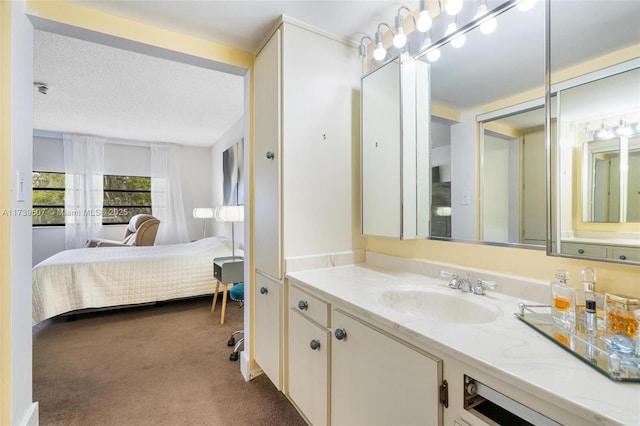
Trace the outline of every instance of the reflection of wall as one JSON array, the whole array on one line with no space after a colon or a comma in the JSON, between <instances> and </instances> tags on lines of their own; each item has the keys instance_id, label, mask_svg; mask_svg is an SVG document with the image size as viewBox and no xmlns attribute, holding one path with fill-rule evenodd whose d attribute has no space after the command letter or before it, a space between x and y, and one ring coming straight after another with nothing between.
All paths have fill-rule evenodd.
<instances>
[{"instance_id":1,"label":"reflection of wall","mask_svg":"<svg viewBox=\"0 0 640 426\"><path fill-rule=\"evenodd\" d=\"M517 174L518 165L517 156L515 164L511 162L511 156L512 146L517 152L517 144L512 140L486 134L484 140L482 186L482 232L481 239L489 241L502 242L519 242L510 240L510 223L511 217L509 213L515 197L517 213L517 185L515 195L511 192L513 188L512 179L515 170L516 183L518 181Z\"/></svg>"},{"instance_id":2,"label":"reflection of wall","mask_svg":"<svg viewBox=\"0 0 640 426\"><path fill-rule=\"evenodd\" d=\"M476 188L477 166L476 156L477 152L476 140L477 134L475 116L476 112L469 112L461 115L461 122L451 126L451 152L452 168L451 172L452 214L452 238L463 240L477 240Z\"/></svg>"},{"instance_id":3,"label":"reflection of wall","mask_svg":"<svg viewBox=\"0 0 640 426\"><path fill-rule=\"evenodd\" d=\"M640 150L639 150L629 152L628 157L628 186L627 209L627 222L640 222Z\"/></svg>"}]
</instances>

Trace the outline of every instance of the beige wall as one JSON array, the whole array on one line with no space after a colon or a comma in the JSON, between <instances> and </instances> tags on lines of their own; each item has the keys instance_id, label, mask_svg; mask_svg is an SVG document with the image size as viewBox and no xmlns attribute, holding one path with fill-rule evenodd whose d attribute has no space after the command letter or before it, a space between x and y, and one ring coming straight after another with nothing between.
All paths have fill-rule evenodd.
<instances>
[{"instance_id":1,"label":"beige wall","mask_svg":"<svg viewBox=\"0 0 640 426\"><path fill-rule=\"evenodd\" d=\"M400 257L422 259L458 265L462 268L474 268L551 282L554 277L554 272L558 269L565 269L569 271L572 285L580 286L580 267L589 266L596 268L598 277L597 290L601 292L611 292L640 297L640 267L609 263L547 256L544 250L537 250L484 245L480 244L427 240L416 240L398 241L367 238L367 250Z\"/></svg>"}]
</instances>

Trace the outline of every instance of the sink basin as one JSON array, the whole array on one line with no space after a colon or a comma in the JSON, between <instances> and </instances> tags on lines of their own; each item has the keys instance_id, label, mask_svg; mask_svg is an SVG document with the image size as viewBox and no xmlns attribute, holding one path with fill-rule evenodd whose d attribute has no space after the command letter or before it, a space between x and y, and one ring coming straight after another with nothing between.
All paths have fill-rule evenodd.
<instances>
[{"instance_id":1,"label":"sink basin","mask_svg":"<svg viewBox=\"0 0 640 426\"><path fill-rule=\"evenodd\" d=\"M500 312L500 308L481 298L485 296L479 296L447 289L427 288L422 289L410 288L393 288L385 291L381 297L381 303L389 308L416 318L445 322L463 324L475 324L492 322Z\"/></svg>"}]
</instances>

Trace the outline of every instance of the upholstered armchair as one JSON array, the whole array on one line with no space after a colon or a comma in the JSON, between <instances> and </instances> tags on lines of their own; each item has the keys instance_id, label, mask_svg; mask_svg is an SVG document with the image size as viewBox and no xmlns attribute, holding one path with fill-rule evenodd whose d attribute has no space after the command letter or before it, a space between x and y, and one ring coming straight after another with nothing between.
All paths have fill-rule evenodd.
<instances>
[{"instance_id":1,"label":"upholstered armchair","mask_svg":"<svg viewBox=\"0 0 640 426\"><path fill-rule=\"evenodd\" d=\"M154 244L160 221L156 218L150 215L144 214L139 214L132 217L125 231L124 237L122 241L109 240L105 239L92 239L87 242L85 247L115 247L138 246L152 246Z\"/></svg>"}]
</instances>

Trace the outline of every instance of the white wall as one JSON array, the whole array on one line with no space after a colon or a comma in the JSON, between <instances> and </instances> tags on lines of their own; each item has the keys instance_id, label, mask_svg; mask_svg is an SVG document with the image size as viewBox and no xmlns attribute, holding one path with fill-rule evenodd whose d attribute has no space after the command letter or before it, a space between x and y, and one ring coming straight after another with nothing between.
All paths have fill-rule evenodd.
<instances>
[{"instance_id":1,"label":"white wall","mask_svg":"<svg viewBox=\"0 0 640 426\"><path fill-rule=\"evenodd\" d=\"M212 198L210 204L197 207L215 207L224 204L223 183L223 152L230 147L240 141L243 137L244 132L243 128L244 124L243 120L239 120L211 147L211 168ZM232 225L229 223L219 223L214 220L209 220L207 224L207 236L224 236L231 238ZM233 224L235 236L235 243L245 248L244 239L244 224ZM243 182L248 182L248 168L245 164ZM248 140L244 142L244 153L249 150ZM245 191L245 206L248 193ZM240 161L244 161L243 157Z\"/></svg>"},{"instance_id":2,"label":"white wall","mask_svg":"<svg viewBox=\"0 0 640 426\"><path fill-rule=\"evenodd\" d=\"M38 423L37 404L32 403L32 351L31 306L32 293L31 278L31 216L16 216L11 221L11 377L1 380L11 380L11 422L16 425L34 425ZM11 13L12 28L11 45L11 154L12 174L14 178L12 204L12 209L31 209L31 190L32 144L24 142L31 140L33 117L33 27L25 16L26 2L17 0L12 2ZM15 189L18 171L25 180L25 201L17 201Z\"/></svg>"},{"instance_id":3,"label":"white wall","mask_svg":"<svg viewBox=\"0 0 640 426\"><path fill-rule=\"evenodd\" d=\"M460 240L477 240L476 189L477 163L476 158L477 149L476 142L476 135L477 131L475 117L477 112L469 112L462 115L461 122L451 127L451 152L452 168L451 172L452 220L452 238ZM468 204L463 204L463 195L468 195Z\"/></svg>"},{"instance_id":4,"label":"white wall","mask_svg":"<svg viewBox=\"0 0 640 426\"><path fill-rule=\"evenodd\" d=\"M184 146L180 151L181 181L186 222L190 240L202 238L202 221L193 218L192 212L193 208L211 205L213 183L210 178L211 174L211 148L188 147ZM105 145L105 173L119 175L150 176L150 149L138 142L122 143L109 143ZM49 137L35 136L33 140L33 170L56 172L64 172L63 144L59 135L50 135ZM33 229L33 248L32 261L33 265L64 249L64 227L56 226L38 227ZM126 225L110 225L103 227L103 238L116 239L122 239Z\"/></svg>"},{"instance_id":5,"label":"white wall","mask_svg":"<svg viewBox=\"0 0 640 426\"><path fill-rule=\"evenodd\" d=\"M509 209L510 205L509 180L511 166L509 159L511 141L486 134L484 137L482 182L482 240L507 242L509 235Z\"/></svg>"}]
</instances>

